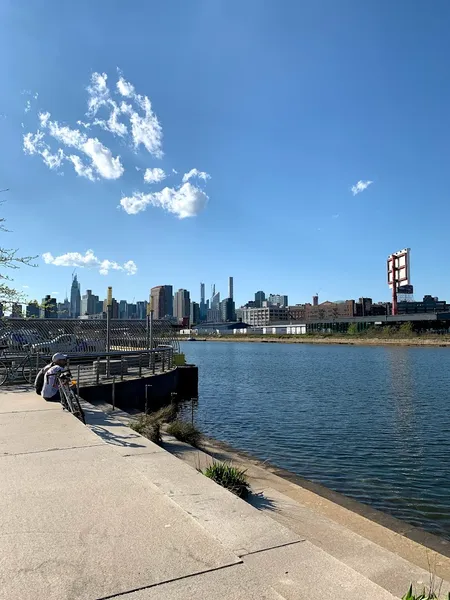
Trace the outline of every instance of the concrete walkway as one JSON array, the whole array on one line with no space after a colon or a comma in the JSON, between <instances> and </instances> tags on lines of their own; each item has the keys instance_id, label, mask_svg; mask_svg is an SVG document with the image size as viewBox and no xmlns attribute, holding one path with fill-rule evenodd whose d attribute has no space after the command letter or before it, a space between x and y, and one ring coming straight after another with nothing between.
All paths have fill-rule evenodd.
<instances>
[{"instance_id":1,"label":"concrete walkway","mask_svg":"<svg viewBox=\"0 0 450 600\"><path fill-rule=\"evenodd\" d=\"M55 404L44 403L33 391L0 391L0 600L104 600L115 597L125 600L194 600L219 598L226 600L302 599L391 600L396 596L348 564L315 545L304 536L222 489L184 462L135 433L118 420L93 407L87 408L87 427Z\"/></svg>"}]
</instances>

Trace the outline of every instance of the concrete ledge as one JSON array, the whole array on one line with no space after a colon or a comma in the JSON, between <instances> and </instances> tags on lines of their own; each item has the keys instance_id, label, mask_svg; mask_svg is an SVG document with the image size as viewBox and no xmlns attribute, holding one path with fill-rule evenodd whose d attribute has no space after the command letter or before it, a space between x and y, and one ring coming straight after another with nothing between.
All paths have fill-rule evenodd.
<instances>
[{"instance_id":1,"label":"concrete ledge","mask_svg":"<svg viewBox=\"0 0 450 600\"><path fill-rule=\"evenodd\" d=\"M244 558L244 564L259 575L259 580L272 588L287 600L310 600L314 597L323 600L397 600L388 592L308 542L296 544L250 555Z\"/></svg>"}]
</instances>

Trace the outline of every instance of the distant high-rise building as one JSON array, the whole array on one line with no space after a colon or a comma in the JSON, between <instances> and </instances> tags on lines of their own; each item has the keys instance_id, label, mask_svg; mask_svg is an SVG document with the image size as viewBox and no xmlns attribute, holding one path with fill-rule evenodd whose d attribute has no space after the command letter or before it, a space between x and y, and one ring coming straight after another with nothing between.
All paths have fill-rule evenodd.
<instances>
[{"instance_id":1,"label":"distant high-rise building","mask_svg":"<svg viewBox=\"0 0 450 600\"><path fill-rule=\"evenodd\" d=\"M81 316L96 314L96 304L98 300L98 296L92 294L92 290L86 290L86 294L83 295L81 299Z\"/></svg>"},{"instance_id":2,"label":"distant high-rise building","mask_svg":"<svg viewBox=\"0 0 450 600\"><path fill-rule=\"evenodd\" d=\"M205 285L204 283L200 283L200 308L199 306L200 313L199 317L202 322L206 320L207 310L207 304L205 301Z\"/></svg>"},{"instance_id":3,"label":"distant high-rise building","mask_svg":"<svg viewBox=\"0 0 450 600\"><path fill-rule=\"evenodd\" d=\"M26 317L29 318L39 318L40 316L40 310L39 303L35 300L30 302L29 302L26 308Z\"/></svg>"},{"instance_id":4,"label":"distant high-rise building","mask_svg":"<svg viewBox=\"0 0 450 600\"><path fill-rule=\"evenodd\" d=\"M262 304L265 299L265 293L262 291L257 291L255 294L255 307L257 308L261 308L262 306Z\"/></svg>"},{"instance_id":5,"label":"distant high-rise building","mask_svg":"<svg viewBox=\"0 0 450 600\"><path fill-rule=\"evenodd\" d=\"M129 319L137 319L137 304L135 303L130 303L132 304L128 304L128 308L127 317Z\"/></svg>"},{"instance_id":6,"label":"distant high-rise building","mask_svg":"<svg viewBox=\"0 0 450 600\"><path fill-rule=\"evenodd\" d=\"M269 305L275 306L286 307L288 306L288 295L270 294L267 300Z\"/></svg>"},{"instance_id":7,"label":"distant high-rise building","mask_svg":"<svg viewBox=\"0 0 450 600\"><path fill-rule=\"evenodd\" d=\"M232 298L227 298L222 300L220 304L220 320L224 322L231 322L235 320L235 304Z\"/></svg>"},{"instance_id":8,"label":"distant high-rise building","mask_svg":"<svg viewBox=\"0 0 450 600\"><path fill-rule=\"evenodd\" d=\"M210 323L216 323L220 322L221 318L220 310L218 309L208 309L207 314L207 322Z\"/></svg>"},{"instance_id":9,"label":"distant high-rise building","mask_svg":"<svg viewBox=\"0 0 450 600\"><path fill-rule=\"evenodd\" d=\"M126 319L129 317L128 310L129 306L126 300L120 300L119 303L119 319Z\"/></svg>"},{"instance_id":10,"label":"distant high-rise building","mask_svg":"<svg viewBox=\"0 0 450 600\"><path fill-rule=\"evenodd\" d=\"M176 293L174 299L174 315L179 322L186 318L190 317L190 292L184 289L179 289Z\"/></svg>"},{"instance_id":11,"label":"distant high-rise building","mask_svg":"<svg viewBox=\"0 0 450 600\"><path fill-rule=\"evenodd\" d=\"M22 318L23 316L23 314L22 305L16 302L12 304L11 313L11 317L14 318Z\"/></svg>"},{"instance_id":12,"label":"distant high-rise building","mask_svg":"<svg viewBox=\"0 0 450 600\"><path fill-rule=\"evenodd\" d=\"M195 325L199 323L200 321L200 306L199 304L195 302L191 302L190 305L190 326Z\"/></svg>"},{"instance_id":13,"label":"distant high-rise building","mask_svg":"<svg viewBox=\"0 0 450 600\"><path fill-rule=\"evenodd\" d=\"M211 301L211 309L215 310L219 310L220 308L220 292L218 292L214 294Z\"/></svg>"},{"instance_id":14,"label":"distant high-rise building","mask_svg":"<svg viewBox=\"0 0 450 600\"><path fill-rule=\"evenodd\" d=\"M70 302L68 298L66 297L64 301L65 302L59 303L57 305L57 318L63 318L65 319L70 318Z\"/></svg>"},{"instance_id":15,"label":"distant high-rise building","mask_svg":"<svg viewBox=\"0 0 450 600\"><path fill-rule=\"evenodd\" d=\"M318 306L319 304L319 297L317 294L313 296L313 306Z\"/></svg>"},{"instance_id":16,"label":"distant high-rise building","mask_svg":"<svg viewBox=\"0 0 450 600\"><path fill-rule=\"evenodd\" d=\"M70 307L70 317L75 318L79 317L81 313L81 300L80 285L77 278L77 275L75 274L72 280L71 290Z\"/></svg>"},{"instance_id":17,"label":"distant high-rise building","mask_svg":"<svg viewBox=\"0 0 450 600\"><path fill-rule=\"evenodd\" d=\"M137 318L142 320L146 318L147 310L147 305L148 305L147 301L138 301L137 304Z\"/></svg>"},{"instance_id":18,"label":"distant high-rise building","mask_svg":"<svg viewBox=\"0 0 450 600\"><path fill-rule=\"evenodd\" d=\"M152 306L155 319L162 319L173 316L174 310L173 289L171 285L155 286L151 290Z\"/></svg>"},{"instance_id":19,"label":"distant high-rise building","mask_svg":"<svg viewBox=\"0 0 450 600\"><path fill-rule=\"evenodd\" d=\"M55 298L51 298L50 295L46 295L42 300L41 308L40 313L41 318L57 318L57 303Z\"/></svg>"},{"instance_id":20,"label":"distant high-rise building","mask_svg":"<svg viewBox=\"0 0 450 600\"><path fill-rule=\"evenodd\" d=\"M229 288L228 297L233 300L234 296L233 283L233 277L229 277Z\"/></svg>"}]
</instances>

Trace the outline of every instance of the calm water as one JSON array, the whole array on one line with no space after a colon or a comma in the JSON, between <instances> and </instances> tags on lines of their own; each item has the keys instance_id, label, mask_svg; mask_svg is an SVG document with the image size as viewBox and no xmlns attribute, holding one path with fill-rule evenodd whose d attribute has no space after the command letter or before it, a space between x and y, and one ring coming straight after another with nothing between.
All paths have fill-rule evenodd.
<instances>
[{"instance_id":1,"label":"calm water","mask_svg":"<svg viewBox=\"0 0 450 600\"><path fill-rule=\"evenodd\" d=\"M196 421L203 432L314 481L450 539L450 348L401 348L250 343L188 342L182 345L188 361L199 365L200 395Z\"/></svg>"}]
</instances>

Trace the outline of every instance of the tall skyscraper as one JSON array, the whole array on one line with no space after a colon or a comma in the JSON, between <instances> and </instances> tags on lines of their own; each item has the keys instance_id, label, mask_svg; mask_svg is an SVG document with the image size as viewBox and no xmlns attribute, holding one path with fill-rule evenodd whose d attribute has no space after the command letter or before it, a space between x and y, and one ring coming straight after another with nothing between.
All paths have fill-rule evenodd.
<instances>
[{"instance_id":1,"label":"tall skyscraper","mask_svg":"<svg viewBox=\"0 0 450 600\"><path fill-rule=\"evenodd\" d=\"M228 299L229 297L232 301L233 300L233 296L234 292L233 287L233 277L229 277L229 286Z\"/></svg>"},{"instance_id":2,"label":"tall skyscraper","mask_svg":"<svg viewBox=\"0 0 450 600\"><path fill-rule=\"evenodd\" d=\"M200 283L200 297L199 316L199 320L202 321L206 321L207 311L207 305L205 301L205 285L204 283Z\"/></svg>"},{"instance_id":3,"label":"tall skyscraper","mask_svg":"<svg viewBox=\"0 0 450 600\"><path fill-rule=\"evenodd\" d=\"M231 322L235 320L235 306L234 302L231 297L226 299L222 300L220 304L220 320L224 322Z\"/></svg>"},{"instance_id":4,"label":"tall skyscraper","mask_svg":"<svg viewBox=\"0 0 450 600\"><path fill-rule=\"evenodd\" d=\"M190 305L190 326L198 324L200 320L200 308L199 304L195 302L191 302Z\"/></svg>"},{"instance_id":5,"label":"tall skyscraper","mask_svg":"<svg viewBox=\"0 0 450 600\"><path fill-rule=\"evenodd\" d=\"M128 310L129 306L126 300L120 300L119 303L119 319L126 319L129 317Z\"/></svg>"},{"instance_id":6,"label":"tall skyscraper","mask_svg":"<svg viewBox=\"0 0 450 600\"><path fill-rule=\"evenodd\" d=\"M138 301L137 304L137 318L142 320L146 318L147 306L147 301Z\"/></svg>"},{"instance_id":7,"label":"tall skyscraper","mask_svg":"<svg viewBox=\"0 0 450 600\"><path fill-rule=\"evenodd\" d=\"M184 289L179 289L176 293L174 299L174 316L180 321L186 318L190 317L190 292Z\"/></svg>"},{"instance_id":8,"label":"tall skyscraper","mask_svg":"<svg viewBox=\"0 0 450 600\"><path fill-rule=\"evenodd\" d=\"M255 294L255 307L257 308L261 308L262 306L262 304L265 299L265 293L262 291L257 291Z\"/></svg>"},{"instance_id":9,"label":"tall skyscraper","mask_svg":"<svg viewBox=\"0 0 450 600\"><path fill-rule=\"evenodd\" d=\"M40 314L40 308L38 303L36 299L33 301L29 302L26 308L26 314L27 318L39 318Z\"/></svg>"},{"instance_id":10,"label":"tall skyscraper","mask_svg":"<svg viewBox=\"0 0 450 600\"><path fill-rule=\"evenodd\" d=\"M218 292L214 294L211 300L211 309L215 310L219 310L220 306L220 292Z\"/></svg>"},{"instance_id":11,"label":"tall skyscraper","mask_svg":"<svg viewBox=\"0 0 450 600\"><path fill-rule=\"evenodd\" d=\"M154 319L162 319L173 316L174 312L173 289L171 285L155 286L151 289L151 293L154 315Z\"/></svg>"},{"instance_id":12,"label":"tall skyscraper","mask_svg":"<svg viewBox=\"0 0 450 600\"><path fill-rule=\"evenodd\" d=\"M77 278L77 275L75 274L72 280L71 290L70 307L70 317L75 318L79 317L81 313L81 300L80 285Z\"/></svg>"},{"instance_id":13,"label":"tall skyscraper","mask_svg":"<svg viewBox=\"0 0 450 600\"><path fill-rule=\"evenodd\" d=\"M58 318L60 318L65 319L70 318L70 302L66 295L64 302L62 302L57 304L57 314Z\"/></svg>"},{"instance_id":14,"label":"tall skyscraper","mask_svg":"<svg viewBox=\"0 0 450 600\"><path fill-rule=\"evenodd\" d=\"M81 316L87 315L91 315L96 314L96 309L98 300L98 296L92 294L92 290L86 290L86 294L83 295L81 299Z\"/></svg>"}]
</instances>

